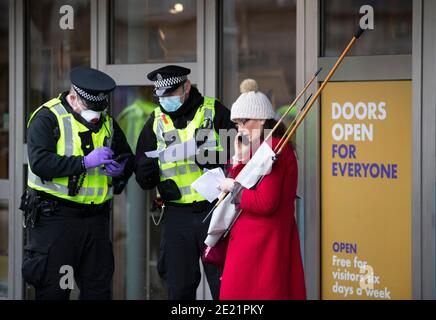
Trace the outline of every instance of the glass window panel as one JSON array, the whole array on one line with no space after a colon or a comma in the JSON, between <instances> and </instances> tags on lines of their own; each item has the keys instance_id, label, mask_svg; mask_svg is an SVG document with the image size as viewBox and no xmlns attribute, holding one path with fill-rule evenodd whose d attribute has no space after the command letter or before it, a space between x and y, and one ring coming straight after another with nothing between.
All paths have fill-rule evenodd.
<instances>
[{"instance_id":1,"label":"glass window panel","mask_svg":"<svg viewBox=\"0 0 436 320\"><path fill-rule=\"evenodd\" d=\"M8 28L9 20L9 0L1 0L0 3L0 179L8 179L9 165L9 87L9 26Z\"/></svg>"},{"instance_id":2,"label":"glass window panel","mask_svg":"<svg viewBox=\"0 0 436 320\"><path fill-rule=\"evenodd\" d=\"M8 202L0 199L0 298L7 298L8 294Z\"/></svg>"},{"instance_id":3,"label":"glass window panel","mask_svg":"<svg viewBox=\"0 0 436 320\"><path fill-rule=\"evenodd\" d=\"M321 55L326 57L339 56L342 51L350 40L359 25L360 19L363 15L359 13L361 6L366 5L371 5L374 10L374 25L375 29L365 33L358 45L354 46L348 55L358 56L379 55L412 54L412 0L385 0L381 1L371 0L349 0L345 1L341 0L321 0L322 30L322 42L321 46L322 50Z\"/></svg>"},{"instance_id":4,"label":"glass window panel","mask_svg":"<svg viewBox=\"0 0 436 320\"><path fill-rule=\"evenodd\" d=\"M44 0L34 1L26 0L27 15L26 20L27 28L27 54L26 58L27 64L27 91L26 114L26 123L30 114L43 103L56 96L63 91L68 90L70 84L69 73L72 68L79 66L90 66L90 0ZM74 30L63 30L60 26L60 19L65 15L58 12L63 5L70 5L74 11Z\"/></svg>"},{"instance_id":5,"label":"glass window panel","mask_svg":"<svg viewBox=\"0 0 436 320\"><path fill-rule=\"evenodd\" d=\"M239 89L240 82L246 78L254 78L258 83L261 91L268 95L276 109L291 102L295 92L296 76L296 0L290 0L227 0L222 2L222 14L223 18L222 35L222 49L221 53L222 59L221 70L222 74L221 89L222 97L225 105L230 107L240 94Z\"/></svg>"},{"instance_id":6,"label":"glass window panel","mask_svg":"<svg viewBox=\"0 0 436 320\"><path fill-rule=\"evenodd\" d=\"M197 34L196 28L197 22L196 16L197 6L197 0L180 0L176 1L170 0L111 0L110 26L111 33L109 60L111 64L133 64L179 62L196 62Z\"/></svg>"},{"instance_id":7,"label":"glass window panel","mask_svg":"<svg viewBox=\"0 0 436 320\"><path fill-rule=\"evenodd\" d=\"M129 181L126 191L115 197L113 217L113 243L116 269L115 270L113 286L115 299L166 299L166 289L157 272L157 262L159 254L160 240L160 227L156 227L152 222L150 209L151 203L156 196L155 191L145 191L140 188L133 176ZM112 95L112 113L125 134L128 142L135 152L138 138L141 131L150 114L157 106L152 86L137 87L131 86L119 86Z\"/></svg>"}]
</instances>

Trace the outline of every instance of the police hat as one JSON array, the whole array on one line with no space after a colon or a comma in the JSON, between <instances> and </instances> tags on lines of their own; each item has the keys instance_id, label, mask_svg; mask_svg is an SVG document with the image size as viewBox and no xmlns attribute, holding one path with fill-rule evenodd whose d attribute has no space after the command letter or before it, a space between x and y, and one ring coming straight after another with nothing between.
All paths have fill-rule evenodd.
<instances>
[{"instance_id":1,"label":"police hat","mask_svg":"<svg viewBox=\"0 0 436 320\"><path fill-rule=\"evenodd\" d=\"M147 76L148 79L153 82L155 87L154 94L159 97L164 96L171 92L175 90L181 85L187 81L187 75L190 74L191 70L180 66L172 65L167 66L163 67L149 73Z\"/></svg>"},{"instance_id":2,"label":"police hat","mask_svg":"<svg viewBox=\"0 0 436 320\"><path fill-rule=\"evenodd\" d=\"M115 89L116 85L115 81L108 75L98 70L85 67L80 67L73 69L70 73L70 78L74 88L77 93L87 104L87 107L95 111L101 111L108 107L108 94Z\"/></svg>"}]
</instances>

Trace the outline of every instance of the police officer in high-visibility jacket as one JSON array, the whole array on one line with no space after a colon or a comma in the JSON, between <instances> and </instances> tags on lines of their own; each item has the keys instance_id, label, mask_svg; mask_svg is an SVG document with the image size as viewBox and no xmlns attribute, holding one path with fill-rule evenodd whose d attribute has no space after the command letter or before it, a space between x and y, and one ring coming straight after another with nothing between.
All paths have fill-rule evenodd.
<instances>
[{"instance_id":1,"label":"police officer in high-visibility jacket","mask_svg":"<svg viewBox=\"0 0 436 320\"><path fill-rule=\"evenodd\" d=\"M154 94L159 97L160 107L156 108L145 125L139 137L136 152L136 179L142 188L149 189L157 187L158 193L164 204L162 224L162 234L158 267L159 274L164 278L167 286L169 299L195 299L201 276L199 262L207 233L209 221L202 222L213 206L191 187L192 182L201 176L205 168L210 169L225 165L230 154L219 136L220 130L235 130L234 125L230 120L230 111L214 98L203 97L188 79L189 69L178 66L171 65L156 70L146 75L155 85ZM198 147L203 150L200 153L206 161L199 161L198 157L193 159L188 157L175 162L166 162L159 159L146 157L145 152L156 150L162 151L171 146L186 142L194 138L197 139ZM218 299L221 270L209 264L203 264L213 298Z\"/></svg>"},{"instance_id":2,"label":"police officer in high-visibility jacket","mask_svg":"<svg viewBox=\"0 0 436 320\"><path fill-rule=\"evenodd\" d=\"M28 123L27 137L29 162L27 188L23 196L20 209L24 210L24 224L27 229L22 270L23 278L35 287L36 299L69 299L70 291L74 286L74 280L80 290L80 299L110 299L114 260L110 238L109 215L113 194L121 192L133 172L134 156L121 129L108 113L108 94L115 89L116 85L113 79L104 73L94 69L81 67L72 70L70 74L72 85L70 90L45 103L32 114Z\"/></svg>"}]
</instances>

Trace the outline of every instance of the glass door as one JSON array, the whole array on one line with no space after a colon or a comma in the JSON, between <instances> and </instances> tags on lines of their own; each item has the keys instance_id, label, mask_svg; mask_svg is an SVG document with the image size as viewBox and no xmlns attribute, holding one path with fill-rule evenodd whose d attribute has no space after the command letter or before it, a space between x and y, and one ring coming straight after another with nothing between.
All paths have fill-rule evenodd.
<instances>
[{"instance_id":1,"label":"glass door","mask_svg":"<svg viewBox=\"0 0 436 320\"><path fill-rule=\"evenodd\" d=\"M99 46L98 67L108 73L116 80L118 87L112 97L111 106L113 114L124 131L131 148L135 151L138 137L150 114L158 105L152 93L153 85L146 77L147 73L168 64L180 65L191 69L190 80L202 92L204 88L204 18L205 2L196 0L164 1L150 0L111 0L99 2L98 10L100 17L98 40ZM142 190L132 176L126 189L121 195L115 197L113 215L113 240L115 259L115 270L113 286L115 299L167 299L167 291L157 272L157 264L160 242L160 227L154 225L151 214L159 214L150 210L156 192ZM208 296L203 280L197 295L200 300Z\"/></svg>"},{"instance_id":2,"label":"glass door","mask_svg":"<svg viewBox=\"0 0 436 320\"><path fill-rule=\"evenodd\" d=\"M0 0L0 299L4 299L8 298L9 292L9 238L9 200L10 183L9 160L10 123L9 118L10 111L9 90L9 7L10 3L9 0Z\"/></svg>"}]
</instances>

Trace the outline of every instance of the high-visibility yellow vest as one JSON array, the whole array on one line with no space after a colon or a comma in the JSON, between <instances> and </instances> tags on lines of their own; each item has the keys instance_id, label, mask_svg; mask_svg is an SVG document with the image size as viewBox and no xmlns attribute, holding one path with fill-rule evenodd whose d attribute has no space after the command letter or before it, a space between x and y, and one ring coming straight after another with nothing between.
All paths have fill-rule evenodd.
<instances>
[{"instance_id":1,"label":"high-visibility yellow vest","mask_svg":"<svg viewBox=\"0 0 436 320\"><path fill-rule=\"evenodd\" d=\"M140 134L145 124L149 117L158 106L154 103L140 99L136 99L132 104L123 109L123 111L119 114L117 118L117 122L124 133L126 137L127 141L130 146L132 150L136 150L136 145Z\"/></svg>"},{"instance_id":2,"label":"high-visibility yellow vest","mask_svg":"<svg viewBox=\"0 0 436 320\"><path fill-rule=\"evenodd\" d=\"M157 142L157 150L162 151L168 146L165 140L165 135L171 136L173 143L183 143L195 137L196 129L209 128L206 142L201 146L209 150L222 150L219 137L213 127L213 122L215 115L215 99L204 97L204 101L203 105L199 107L192 121L189 122L186 128L182 129L176 129L170 117L162 112L160 108L155 109L155 116L153 126L153 130L156 136ZM159 159L160 175L160 181L164 181L170 179L174 180L179 189L182 196L180 199L170 202L187 204L206 200L202 196L191 187L191 184L203 174L203 170L195 163L194 159L187 159L175 162L162 163Z\"/></svg>"},{"instance_id":3,"label":"high-visibility yellow vest","mask_svg":"<svg viewBox=\"0 0 436 320\"><path fill-rule=\"evenodd\" d=\"M101 174L100 168L96 168L88 169L83 179L83 183L77 195L73 196L68 196L68 185L69 177L58 177L48 181L42 181L41 178L34 174L29 163L28 170L28 178L27 185L34 190L42 191L51 195L67 200L82 204L102 204L113 197L112 178ZM40 107L32 114L27 126L29 126L34 116L42 107L46 107L56 116L60 131L60 137L57 143L57 149L56 153L60 156L84 156L82 148L82 144L79 133L90 131L86 126L82 124L74 118L73 114L69 113L62 104L59 97L51 100ZM110 147L113 135L113 120L110 116L106 114L103 120L105 123L98 133L91 132L94 149L105 146Z\"/></svg>"}]
</instances>

